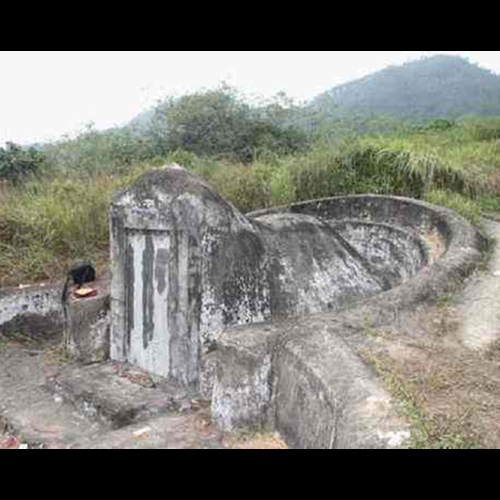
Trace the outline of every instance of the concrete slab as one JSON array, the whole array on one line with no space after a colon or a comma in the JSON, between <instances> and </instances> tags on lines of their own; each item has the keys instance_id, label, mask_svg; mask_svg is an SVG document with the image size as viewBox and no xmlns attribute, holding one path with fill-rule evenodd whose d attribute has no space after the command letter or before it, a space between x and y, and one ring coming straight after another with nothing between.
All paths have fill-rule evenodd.
<instances>
[{"instance_id":1,"label":"concrete slab","mask_svg":"<svg viewBox=\"0 0 500 500\"><path fill-rule=\"evenodd\" d=\"M17 436L20 443L28 443L31 448L66 448L76 440L91 436L100 430L99 426L80 415L72 405L66 403L48 390L45 384L48 377L54 376L62 366L52 350L12 345L0 345L0 418L3 422L4 429Z\"/></svg>"},{"instance_id":2,"label":"concrete slab","mask_svg":"<svg viewBox=\"0 0 500 500\"><path fill-rule=\"evenodd\" d=\"M107 363L87 366L79 366L69 365L48 382L56 395L71 403L89 420L98 422L113 429L117 429L132 424L145 421L152 418L189 408L189 399L187 393L179 390L174 387L155 383L148 375L137 369L114 363Z\"/></svg>"},{"instance_id":3,"label":"concrete slab","mask_svg":"<svg viewBox=\"0 0 500 500\"><path fill-rule=\"evenodd\" d=\"M209 449L222 447L222 435L211 426L207 417L209 404L189 397L186 393L152 379L142 372L123 365L105 364L85 366L65 362L58 346L15 343L0 337L0 444L15 448L44 449Z\"/></svg>"},{"instance_id":4,"label":"concrete slab","mask_svg":"<svg viewBox=\"0 0 500 500\"><path fill-rule=\"evenodd\" d=\"M72 448L93 449L223 449L221 435L204 420L194 415L185 416L171 415L151 420L146 424L137 424L101 435L78 441Z\"/></svg>"}]
</instances>

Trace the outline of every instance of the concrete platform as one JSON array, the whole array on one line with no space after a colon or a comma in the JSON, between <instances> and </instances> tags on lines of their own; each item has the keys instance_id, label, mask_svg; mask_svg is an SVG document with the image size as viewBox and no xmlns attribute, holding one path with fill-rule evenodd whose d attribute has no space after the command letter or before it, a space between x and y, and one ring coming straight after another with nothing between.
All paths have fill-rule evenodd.
<instances>
[{"instance_id":1,"label":"concrete platform","mask_svg":"<svg viewBox=\"0 0 500 500\"><path fill-rule=\"evenodd\" d=\"M105 363L87 366L71 365L66 366L55 376L49 380L48 385L55 395L72 404L77 408L79 412L91 421L95 421L109 428L117 429L171 413L187 411L192 407L187 393L168 385L154 382L148 375L141 371L127 366L113 363Z\"/></svg>"},{"instance_id":2,"label":"concrete platform","mask_svg":"<svg viewBox=\"0 0 500 500\"><path fill-rule=\"evenodd\" d=\"M189 394L150 379L146 374L122 365L100 364L85 366L65 362L57 345L21 344L0 337L0 441L9 436L15 437L18 443L32 449L210 449L222 447L222 435L210 425L207 415L208 404L191 398Z\"/></svg>"}]
</instances>

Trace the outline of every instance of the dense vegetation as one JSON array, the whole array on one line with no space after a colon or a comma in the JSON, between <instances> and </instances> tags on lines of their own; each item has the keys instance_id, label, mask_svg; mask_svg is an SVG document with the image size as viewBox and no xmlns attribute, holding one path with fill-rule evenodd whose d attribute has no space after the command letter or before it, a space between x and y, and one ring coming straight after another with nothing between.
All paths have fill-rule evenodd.
<instances>
[{"instance_id":1,"label":"dense vegetation","mask_svg":"<svg viewBox=\"0 0 500 500\"><path fill-rule=\"evenodd\" d=\"M184 150L198 155L233 159L245 162L251 161L259 150L271 150L278 153L285 154L298 151L305 146L306 140L305 134L286 123L291 111L277 100L267 105L253 107L242 99L234 89L225 86L218 89L184 96L176 99L168 99L155 108L143 127L143 135L148 137L156 154L163 154L175 150Z\"/></svg>"},{"instance_id":2,"label":"dense vegetation","mask_svg":"<svg viewBox=\"0 0 500 500\"><path fill-rule=\"evenodd\" d=\"M487 70L478 67L459 57L447 56L436 56L396 67L392 67L359 80L335 88L316 98L313 107L324 117L343 117L357 115L379 116L384 115L399 119L428 119L439 118L456 119L463 116L500 116L500 77Z\"/></svg>"},{"instance_id":3,"label":"dense vegetation","mask_svg":"<svg viewBox=\"0 0 500 500\"><path fill-rule=\"evenodd\" d=\"M11 143L7 143L5 148L0 148L0 178L14 183L18 183L24 180L30 175L38 172L44 160L44 155L32 148L23 148Z\"/></svg>"},{"instance_id":4,"label":"dense vegetation","mask_svg":"<svg viewBox=\"0 0 500 500\"><path fill-rule=\"evenodd\" d=\"M83 257L94 259L102 273L106 268L108 256L108 207L112 194L149 169L174 161L203 176L217 187L223 195L244 212L316 198L355 193L395 194L423 199L453 208L476 223L482 212L500 212L500 118L474 118L406 121L364 118L333 120L312 114L310 108L294 106L281 96L270 104L250 105L231 88L221 88L165 101L139 117L127 127L100 132L89 127L78 136L29 150L12 145L0 150L0 178L10 182L7 192L0 190L0 286L34 280L60 278L71 261Z\"/></svg>"}]
</instances>

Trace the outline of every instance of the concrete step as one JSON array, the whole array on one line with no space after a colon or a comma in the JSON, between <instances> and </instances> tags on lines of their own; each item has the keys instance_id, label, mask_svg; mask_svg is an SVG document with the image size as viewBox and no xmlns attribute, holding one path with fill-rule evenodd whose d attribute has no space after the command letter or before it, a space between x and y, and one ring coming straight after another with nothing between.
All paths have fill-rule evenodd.
<instances>
[{"instance_id":1,"label":"concrete step","mask_svg":"<svg viewBox=\"0 0 500 500\"><path fill-rule=\"evenodd\" d=\"M57 349L6 342L0 338L0 443L9 442L9 436L16 436L16 442L29 448L58 449L138 449L142 448L181 449L220 448L223 438L210 424L209 408L208 403L195 399L192 395L162 382L153 380L143 372L126 366L109 363L86 366L63 362Z\"/></svg>"},{"instance_id":2,"label":"concrete step","mask_svg":"<svg viewBox=\"0 0 500 500\"><path fill-rule=\"evenodd\" d=\"M0 419L3 425L1 431L17 436L19 442L28 444L30 448L64 448L70 446L76 440L95 435L101 430L99 425L85 418L77 412L73 405L66 403L47 389L46 384L47 377L53 376L59 369L59 361L48 351L9 345L0 345Z\"/></svg>"},{"instance_id":3,"label":"concrete step","mask_svg":"<svg viewBox=\"0 0 500 500\"><path fill-rule=\"evenodd\" d=\"M67 365L55 376L49 380L49 386L55 395L72 404L84 416L88 419L111 429L119 429L126 426L146 421L156 417L182 412L187 413L197 404L197 400L192 399L184 390L180 390L161 381L155 381L148 374L126 365L111 363L104 363L86 366Z\"/></svg>"}]
</instances>

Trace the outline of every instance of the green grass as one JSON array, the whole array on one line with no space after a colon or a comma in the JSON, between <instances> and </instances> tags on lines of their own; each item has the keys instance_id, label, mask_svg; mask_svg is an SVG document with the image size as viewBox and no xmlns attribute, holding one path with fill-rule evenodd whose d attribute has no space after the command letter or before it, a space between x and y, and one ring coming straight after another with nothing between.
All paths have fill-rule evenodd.
<instances>
[{"instance_id":1,"label":"green grass","mask_svg":"<svg viewBox=\"0 0 500 500\"><path fill-rule=\"evenodd\" d=\"M500 119L485 119L481 120L469 119L457 123L449 129L438 131L404 130L391 136L368 137L362 140L365 144L393 151L408 152L418 158L427 158L429 164L436 175L437 187L441 189L450 189L450 185L439 185L439 176L441 172L448 171L464 181L464 187L468 194L491 195L496 198L500 191Z\"/></svg>"},{"instance_id":2,"label":"green grass","mask_svg":"<svg viewBox=\"0 0 500 500\"><path fill-rule=\"evenodd\" d=\"M468 420L468 415L462 415L453 417L439 418L430 415L426 409L425 400L414 385L398 373L390 361L367 353L362 353L363 359L373 367L387 389L399 404L399 410L409 423L411 431L411 437L406 446L411 449L478 449L482 447L478 436L471 432Z\"/></svg>"},{"instance_id":3,"label":"green grass","mask_svg":"<svg viewBox=\"0 0 500 500\"><path fill-rule=\"evenodd\" d=\"M482 211L479 202L460 194L449 191L433 190L426 193L425 197L426 201L436 205L444 206L453 210L474 224L479 225L481 221Z\"/></svg>"},{"instance_id":4,"label":"green grass","mask_svg":"<svg viewBox=\"0 0 500 500\"><path fill-rule=\"evenodd\" d=\"M9 194L7 201L0 205L0 282L2 286L30 281L62 278L71 261L84 257L90 258L99 266L105 266L108 259L109 247L108 210L112 195L117 190L132 182L134 174L119 177L103 176L83 178L59 176L40 181L31 181L22 188L13 188Z\"/></svg>"},{"instance_id":5,"label":"green grass","mask_svg":"<svg viewBox=\"0 0 500 500\"><path fill-rule=\"evenodd\" d=\"M129 158L117 166L117 154L110 164L93 149L87 154L88 141L70 143L74 151L66 144L60 152L53 150L53 157L71 158L72 162L62 162L43 177L1 193L0 214L0 286L29 281L60 278L71 261L80 258L89 258L105 269L108 257L108 207L113 193L150 168L175 161L203 177L218 188L221 194L243 212L331 196L368 193L408 196L451 208L474 223L478 223L482 212L500 213L500 120L465 120L441 129L405 126L390 134L355 137L318 142L305 152L285 156L262 151L251 164L203 158L181 151L174 152L167 157L131 164Z\"/></svg>"}]
</instances>

